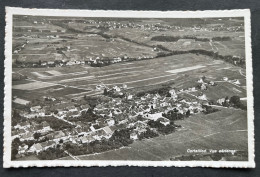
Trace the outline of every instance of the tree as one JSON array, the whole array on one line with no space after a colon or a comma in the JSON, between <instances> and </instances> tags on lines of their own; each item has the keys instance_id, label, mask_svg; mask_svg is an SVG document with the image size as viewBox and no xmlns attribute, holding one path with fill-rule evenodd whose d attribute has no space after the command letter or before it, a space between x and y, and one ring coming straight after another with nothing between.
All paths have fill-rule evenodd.
<instances>
[{"instance_id":1,"label":"tree","mask_svg":"<svg viewBox=\"0 0 260 177\"><path fill-rule=\"evenodd\" d=\"M11 155L11 159L14 160L15 159L17 154L18 154L18 150L15 148L14 150L12 147Z\"/></svg>"},{"instance_id":2,"label":"tree","mask_svg":"<svg viewBox=\"0 0 260 177\"><path fill-rule=\"evenodd\" d=\"M38 140L40 137L41 135L42 134L37 132L33 134L34 139Z\"/></svg>"},{"instance_id":3,"label":"tree","mask_svg":"<svg viewBox=\"0 0 260 177\"><path fill-rule=\"evenodd\" d=\"M56 110L55 109L54 114L58 114L58 110Z\"/></svg>"},{"instance_id":4,"label":"tree","mask_svg":"<svg viewBox=\"0 0 260 177\"><path fill-rule=\"evenodd\" d=\"M104 91L104 95L107 95L108 93L107 88L105 88Z\"/></svg>"},{"instance_id":5,"label":"tree","mask_svg":"<svg viewBox=\"0 0 260 177\"><path fill-rule=\"evenodd\" d=\"M239 105L240 103L240 97L238 96L232 96L230 99L230 103L235 105Z\"/></svg>"},{"instance_id":6,"label":"tree","mask_svg":"<svg viewBox=\"0 0 260 177\"><path fill-rule=\"evenodd\" d=\"M246 106L241 103L240 98L239 96L233 96L229 99L231 100L229 101L231 105L237 108L239 108L243 110L246 110L248 108Z\"/></svg>"},{"instance_id":7,"label":"tree","mask_svg":"<svg viewBox=\"0 0 260 177\"><path fill-rule=\"evenodd\" d=\"M22 143L21 142L19 138L18 137L14 139L12 143L15 145Z\"/></svg>"},{"instance_id":8,"label":"tree","mask_svg":"<svg viewBox=\"0 0 260 177\"><path fill-rule=\"evenodd\" d=\"M189 109L186 113L186 117L189 117L190 115L190 111Z\"/></svg>"},{"instance_id":9,"label":"tree","mask_svg":"<svg viewBox=\"0 0 260 177\"><path fill-rule=\"evenodd\" d=\"M206 114L214 113L215 112L220 111L218 109L211 107L213 106L202 105L203 110L204 108L203 112Z\"/></svg>"}]
</instances>

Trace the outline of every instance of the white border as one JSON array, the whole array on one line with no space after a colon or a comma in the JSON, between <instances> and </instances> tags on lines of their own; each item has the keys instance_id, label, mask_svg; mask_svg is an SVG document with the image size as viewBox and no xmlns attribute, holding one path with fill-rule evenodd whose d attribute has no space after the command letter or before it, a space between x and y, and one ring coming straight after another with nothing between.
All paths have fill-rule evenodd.
<instances>
[{"instance_id":1,"label":"white border","mask_svg":"<svg viewBox=\"0 0 260 177\"><path fill-rule=\"evenodd\" d=\"M71 10L49 9L34 9L20 8L6 7L5 50L5 80L4 78L5 85L4 92L5 90L4 107L4 147L3 166L4 168L17 167L31 167L35 166L40 167L50 167L61 166L66 167L77 166L85 166L89 167L94 166L151 166L155 167L159 166L168 167L174 166L179 167L186 167L184 166L193 167L214 167L219 168L224 167L247 168L255 168L254 153L254 125L253 120L254 120L253 97L253 83L251 45L251 30L250 11L249 9L239 10L203 11L127 11L115 11L107 10L109 11L101 10ZM245 34L246 56L246 69L247 89L248 125L248 151L249 159L247 162L231 161L118 161L106 160L99 161L83 160L79 161L65 160L60 160L24 161L11 161L11 94L12 80L11 82L12 74L12 19L13 15L26 15L49 16L87 17L106 17L151 18L197 18L244 17L245 21Z\"/></svg>"}]
</instances>

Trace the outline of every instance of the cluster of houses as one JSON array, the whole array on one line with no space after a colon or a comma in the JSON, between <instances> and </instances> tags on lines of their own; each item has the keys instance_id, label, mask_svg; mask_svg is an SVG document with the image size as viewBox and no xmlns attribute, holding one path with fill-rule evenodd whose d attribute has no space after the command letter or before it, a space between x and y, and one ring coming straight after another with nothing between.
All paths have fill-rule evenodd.
<instances>
[{"instance_id":1,"label":"cluster of houses","mask_svg":"<svg viewBox=\"0 0 260 177\"><path fill-rule=\"evenodd\" d=\"M111 137L115 128L115 123L114 119L99 119L94 122L87 124L85 124L80 121L70 122L65 119L68 117L79 117L83 111L86 111L91 107L87 104L83 104L77 107L72 103L66 102L63 101L52 106L45 106L35 105L30 107L29 111L21 111L20 115L28 119L25 122L21 122L14 126L12 130L12 140L19 138L21 144L18 149L18 154L33 153L38 153L42 151L52 147L56 147L61 142L68 142L77 144L88 143L96 140L107 139ZM43 121L42 123L36 123L35 119L39 117L49 117L50 115L53 119L57 118L73 125L74 128L61 130L56 131L51 128L47 121ZM56 101L56 99L51 97L44 97L43 99L50 101ZM28 147L28 143L23 143L26 141L33 141L35 142L32 146ZM40 135L37 140L34 133L39 133ZM53 107L51 112L49 107Z\"/></svg>"},{"instance_id":2,"label":"cluster of houses","mask_svg":"<svg viewBox=\"0 0 260 177\"><path fill-rule=\"evenodd\" d=\"M178 27L179 26L175 26L158 23L143 23L141 24L133 22L127 22L110 21L92 20L88 20L83 23L85 23L89 24L97 28L106 28L110 30L116 29L131 28L138 29L142 30L162 31L173 28L174 29Z\"/></svg>"},{"instance_id":3,"label":"cluster of houses","mask_svg":"<svg viewBox=\"0 0 260 177\"><path fill-rule=\"evenodd\" d=\"M91 107L87 104L83 104L78 107L75 106L74 103L70 102L55 102L55 105L52 104L47 106L39 105L31 106L29 112L24 110L22 111L20 111L20 115L28 119L40 117L48 117L53 116L58 118L62 118L70 116L72 117L76 117L80 115L82 111L86 111ZM54 99L56 98L51 98Z\"/></svg>"},{"instance_id":4,"label":"cluster of houses","mask_svg":"<svg viewBox=\"0 0 260 177\"><path fill-rule=\"evenodd\" d=\"M126 93L124 98L110 98L110 101L103 103L98 104L94 109L94 113L101 116L105 118L113 119L116 124L135 124L138 116L142 116L146 121L141 122L146 125L147 121L146 120L151 120L157 121L159 119L162 124L165 125L169 124L170 121L162 115L167 113L172 110L177 110L179 113L184 114L189 110L191 114L194 114L202 111L202 105L196 101L190 102L183 99L181 100L178 99L178 96L174 89L169 91L171 97L161 96L158 94L146 94L142 97L138 97L129 93ZM143 131L145 129L139 129Z\"/></svg>"},{"instance_id":5,"label":"cluster of houses","mask_svg":"<svg viewBox=\"0 0 260 177\"><path fill-rule=\"evenodd\" d=\"M46 121L38 124L32 120L34 119L29 119L28 121L19 123L13 127L12 134L12 140L18 137L21 142L18 150L18 154L30 153L38 153L51 147L55 147L62 142L63 143L68 142L76 144L89 143L96 140L100 140L104 138L107 139L112 136L113 132L116 128L114 127L115 123L114 119L98 120L94 123L90 123L89 125L83 124L80 122L75 122L75 126L70 130L66 129L62 130L54 131ZM28 147L28 144L22 142L27 141L31 141L36 141L31 147ZM40 133L39 139L35 140L35 133ZM37 140L46 140L47 141L39 142Z\"/></svg>"},{"instance_id":6,"label":"cluster of houses","mask_svg":"<svg viewBox=\"0 0 260 177\"><path fill-rule=\"evenodd\" d=\"M21 50L25 48L25 46L30 42L27 40L26 39L25 43L24 43L13 51L13 54L18 54Z\"/></svg>"},{"instance_id":7,"label":"cluster of houses","mask_svg":"<svg viewBox=\"0 0 260 177\"><path fill-rule=\"evenodd\" d=\"M184 115L188 112L191 114L195 114L203 111L202 104L195 99L191 100L182 98L179 97L179 94L193 92L197 91L195 87L180 90L170 89L168 94L163 96L156 93L147 93L142 96L138 96L125 91L128 85L114 86L107 90L119 93L123 93L123 97L107 97L107 101L99 102L94 108L92 112L99 117L95 120L90 122L72 121L72 120L84 115L82 111L87 111L90 109L90 105L82 103L77 105L77 103L69 101L61 100L57 101L55 98L49 97L45 97L42 99L56 103L48 106L35 105L30 107L30 111L27 112L23 111L19 114L27 119L27 121L19 123L13 127L12 135L12 139L19 138L21 142L28 140L32 140L36 142L30 147L26 144L19 146L19 154L30 153L38 153L49 148L58 146L58 144L67 142L77 144L83 144L110 138L115 130L119 127L129 127L134 128L130 136L131 139L136 140L140 134L146 132L149 127L147 123L151 120L158 121L165 126L170 124L170 120L163 116L170 111L174 111ZM34 121L38 117L46 117L51 116L71 124L74 128L55 131L50 126L47 120L39 124ZM197 81L203 85L215 84L211 82L206 82L204 78ZM39 133L41 134L40 138L36 140L34 134ZM47 141L37 141L42 139L47 137ZM201 87L202 91L205 88Z\"/></svg>"},{"instance_id":8,"label":"cluster of houses","mask_svg":"<svg viewBox=\"0 0 260 177\"><path fill-rule=\"evenodd\" d=\"M184 27L181 25L171 25L163 24L158 22L152 23L142 23L142 24L134 22L127 22L110 21L92 20L84 21L84 23L90 24L92 26L98 28L106 28L110 30L118 29L129 28L137 29L145 31L162 31L171 30L184 31L184 29L189 29L193 31L231 31L229 32L238 31L242 31L244 30L243 25L239 26L235 26L229 27L231 26L226 26L222 23L212 24L200 25L189 27Z\"/></svg>"}]
</instances>

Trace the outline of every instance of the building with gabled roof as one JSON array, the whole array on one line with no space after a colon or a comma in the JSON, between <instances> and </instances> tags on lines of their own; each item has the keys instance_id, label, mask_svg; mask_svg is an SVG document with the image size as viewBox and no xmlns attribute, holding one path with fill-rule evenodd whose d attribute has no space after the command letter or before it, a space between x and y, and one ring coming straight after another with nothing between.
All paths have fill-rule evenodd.
<instances>
[{"instance_id":1,"label":"building with gabled roof","mask_svg":"<svg viewBox=\"0 0 260 177\"><path fill-rule=\"evenodd\" d=\"M43 149L40 143L36 143L38 144L33 144L28 151L29 152L36 152L37 154L43 150Z\"/></svg>"},{"instance_id":2,"label":"building with gabled roof","mask_svg":"<svg viewBox=\"0 0 260 177\"><path fill-rule=\"evenodd\" d=\"M93 135L86 135L88 136L84 136L80 138L80 142L83 143L89 143L93 141L95 141L95 139L91 136Z\"/></svg>"},{"instance_id":3,"label":"building with gabled roof","mask_svg":"<svg viewBox=\"0 0 260 177\"><path fill-rule=\"evenodd\" d=\"M32 132L28 132L24 134L20 137L20 140L23 140L21 141L26 140L33 140L34 139L33 134Z\"/></svg>"},{"instance_id":4,"label":"building with gabled roof","mask_svg":"<svg viewBox=\"0 0 260 177\"><path fill-rule=\"evenodd\" d=\"M103 129L106 133L107 134L112 134L113 133L109 126L104 127Z\"/></svg>"},{"instance_id":5,"label":"building with gabled roof","mask_svg":"<svg viewBox=\"0 0 260 177\"><path fill-rule=\"evenodd\" d=\"M35 106L30 108L31 112L38 112L41 108L41 106L39 105L37 106Z\"/></svg>"},{"instance_id":6,"label":"building with gabled roof","mask_svg":"<svg viewBox=\"0 0 260 177\"><path fill-rule=\"evenodd\" d=\"M57 144L53 141L45 141L47 142L42 142L41 145L43 150L45 150L51 147L53 147Z\"/></svg>"},{"instance_id":7,"label":"building with gabled roof","mask_svg":"<svg viewBox=\"0 0 260 177\"><path fill-rule=\"evenodd\" d=\"M58 131L54 132L54 139L58 139L64 137L65 136L64 132L60 130L61 131Z\"/></svg>"}]
</instances>

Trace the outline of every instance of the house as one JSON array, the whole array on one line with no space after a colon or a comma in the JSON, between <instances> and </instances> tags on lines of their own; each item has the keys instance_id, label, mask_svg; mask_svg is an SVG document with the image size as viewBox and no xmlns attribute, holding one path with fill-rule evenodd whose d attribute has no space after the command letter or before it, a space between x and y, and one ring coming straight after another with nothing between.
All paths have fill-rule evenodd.
<instances>
[{"instance_id":1,"label":"house","mask_svg":"<svg viewBox=\"0 0 260 177\"><path fill-rule=\"evenodd\" d=\"M90 132L91 131L90 126L86 125L85 124L82 128L83 131L86 132Z\"/></svg>"},{"instance_id":2,"label":"house","mask_svg":"<svg viewBox=\"0 0 260 177\"><path fill-rule=\"evenodd\" d=\"M23 134L20 139L20 140L24 141L25 140L34 140L33 133L32 132L28 132L28 133Z\"/></svg>"},{"instance_id":3,"label":"house","mask_svg":"<svg viewBox=\"0 0 260 177\"><path fill-rule=\"evenodd\" d=\"M103 136L104 138L107 134L106 133L103 129L100 129L98 130L94 133L92 137L97 140L101 140Z\"/></svg>"},{"instance_id":4,"label":"house","mask_svg":"<svg viewBox=\"0 0 260 177\"><path fill-rule=\"evenodd\" d=\"M237 85L241 85L240 84L239 80L235 80L233 83Z\"/></svg>"},{"instance_id":5,"label":"house","mask_svg":"<svg viewBox=\"0 0 260 177\"><path fill-rule=\"evenodd\" d=\"M207 87L205 83L202 83L201 87L199 88L202 90L207 90Z\"/></svg>"},{"instance_id":6,"label":"house","mask_svg":"<svg viewBox=\"0 0 260 177\"><path fill-rule=\"evenodd\" d=\"M47 64L47 62L42 62L41 64L42 66L46 66Z\"/></svg>"},{"instance_id":7,"label":"house","mask_svg":"<svg viewBox=\"0 0 260 177\"><path fill-rule=\"evenodd\" d=\"M41 106L39 105L37 106L35 106L30 108L31 112L39 112L39 111L41 108Z\"/></svg>"},{"instance_id":8,"label":"house","mask_svg":"<svg viewBox=\"0 0 260 177\"><path fill-rule=\"evenodd\" d=\"M42 128L46 127L49 127L50 125L45 121L40 124L44 127Z\"/></svg>"},{"instance_id":9,"label":"house","mask_svg":"<svg viewBox=\"0 0 260 177\"><path fill-rule=\"evenodd\" d=\"M57 131L55 132L54 133L54 137L52 138L56 139L59 139L65 136L65 134L61 131Z\"/></svg>"},{"instance_id":10,"label":"house","mask_svg":"<svg viewBox=\"0 0 260 177\"><path fill-rule=\"evenodd\" d=\"M98 106L97 104L94 110L102 110L103 109L103 105L102 104L98 104Z\"/></svg>"},{"instance_id":11,"label":"house","mask_svg":"<svg viewBox=\"0 0 260 177\"><path fill-rule=\"evenodd\" d=\"M92 124L90 127L91 131L95 132L94 131L96 130Z\"/></svg>"},{"instance_id":12,"label":"house","mask_svg":"<svg viewBox=\"0 0 260 177\"><path fill-rule=\"evenodd\" d=\"M148 116L146 116L148 119L156 121L158 118L162 117L162 112L158 112L160 113L148 114Z\"/></svg>"},{"instance_id":13,"label":"house","mask_svg":"<svg viewBox=\"0 0 260 177\"><path fill-rule=\"evenodd\" d=\"M139 135L146 132L147 131L146 128L141 128L143 129L139 129L137 130Z\"/></svg>"},{"instance_id":14,"label":"house","mask_svg":"<svg viewBox=\"0 0 260 177\"><path fill-rule=\"evenodd\" d=\"M220 98L222 99L218 99L217 102L218 104L223 105L224 101L225 103L225 98Z\"/></svg>"},{"instance_id":15,"label":"house","mask_svg":"<svg viewBox=\"0 0 260 177\"><path fill-rule=\"evenodd\" d=\"M42 128L41 131L42 132L46 132L52 130L49 124L45 121L41 123Z\"/></svg>"},{"instance_id":16,"label":"house","mask_svg":"<svg viewBox=\"0 0 260 177\"><path fill-rule=\"evenodd\" d=\"M18 129L16 128L21 129L25 129L30 127L30 123L26 121L27 122L21 122L19 125L18 123L15 127L14 125L14 128Z\"/></svg>"},{"instance_id":17,"label":"house","mask_svg":"<svg viewBox=\"0 0 260 177\"><path fill-rule=\"evenodd\" d=\"M17 98L16 98L12 101L15 103L23 105L27 105L31 102L23 99Z\"/></svg>"},{"instance_id":18,"label":"house","mask_svg":"<svg viewBox=\"0 0 260 177\"><path fill-rule=\"evenodd\" d=\"M18 154L24 154L28 148L28 145L23 145L25 146L19 146L18 149Z\"/></svg>"},{"instance_id":19,"label":"house","mask_svg":"<svg viewBox=\"0 0 260 177\"><path fill-rule=\"evenodd\" d=\"M165 118L162 117L157 120L161 121L159 122L165 126L170 124L170 120L166 118Z\"/></svg>"},{"instance_id":20,"label":"house","mask_svg":"<svg viewBox=\"0 0 260 177\"><path fill-rule=\"evenodd\" d=\"M130 134L130 139L135 140L139 139L138 138L138 136L135 132Z\"/></svg>"},{"instance_id":21,"label":"house","mask_svg":"<svg viewBox=\"0 0 260 177\"><path fill-rule=\"evenodd\" d=\"M67 113L68 112L62 109L57 109L58 113L58 116L61 116Z\"/></svg>"},{"instance_id":22,"label":"house","mask_svg":"<svg viewBox=\"0 0 260 177\"><path fill-rule=\"evenodd\" d=\"M209 83L211 86L215 86L216 85L214 81L210 81Z\"/></svg>"},{"instance_id":23,"label":"house","mask_svg":"<svg viewBox=\"0 0 260 177\"><path fill-rule=\"evenodd\" d=\"M106 120L106 124L107 122L108 126L113 126L115 124L115 120L111 118L107 119Z\"/></svg>"},{"instance_id":24,"label":"house","mask_svg":"<svg viewBox=\"0 0 260 177\"><path fill-rule=\"evenodd\" d=\"M49 65L53 65L55 63L52 61L48 61L47 64Z\"/></svg>"},{"instance_id":25,"label":"house","mask_svg":"<svg viewBox=\"0 0 260 177\"><path fill-rule=\"evenodd\" d=\"M70 112L70 111L65 115L68 117L79 117L80 116L80 112L76 111Z\"/></svg>"},{"instance_id":26,"label":"house","mask_svg":"<svg viewBox=\"0 0 260 177\"><path fill-rule=\"evenodd\" d=\"M12 136L18 135L19 131L16 129L14 130L12 130L11 133Z\"/></svg>"},{"instance_id":27,"label":"house","mask_svg":"<svg viewBox=\"0 0 260 177\"><path fill-rule=\"evenodd\" d=\"M74 106L70 106L68 108L67 106L67 110L70 112L74 112L79 110Z\"/></svg>"},{"instance_id":28,"label":"house","mask_svg":"<svg viewBox=\"0 0 260 177\"><path fill-rule=\"evenodd\" d=\"M70 137L69 140L71 142L74 144L77 144L77 142L79 139L75 137Z\"/></svg>"},{"instance_id":29,"label":"house","mask_svg":"<svg viewBox=\"0 0 260 177\"><path fill-rule=\"evenodd\" d=\"M146 125L145 123L141 121L137 121L135 124L136 129L135 127L136 130L141 129L145 129L147 127L147 123Z\"/></svg>"},{"instance_id":30,"label":"house","mask_svg":"<svg viewBox=\"0 0 260 177\"><path fill-rule=\"evenodd\" d=\"M204 83L203 79L201 78L196 82L200 83Z\"/></svg>"},{"instance_id":31,"label":"house","mask_svg":"<svg viewBox=\"0 0 260 177\"><path fill-rule=\"evenodd\" d=\"M127 97L128 101L129 100L133 99L133 95L129 94Z\"/></svg>"},{"instance_id":32,"label":"house","mask_svg":"<svg viewBox=\"0 0 260 177\"><path fill-rule=\"evenodd\" d=\"M164 107L168 106L168 103L167 102L164 102L160 103L161 108L162 107Z\"/></svg>"},{"instance_id":33,"label":"house","mask_svg":"<svg viewBox=\"0 0 260 177\"><path fill-rule=\"evenodd\" d=\"M113 113L115 115L121 114L122 113L119 109L115 109Z\"/></svg>"},{"instance_id":34,"label":"house","mask_svg":"<svg viewBox=\"0 0 260 177\"><path fill-rule=\"evenodd\" d=\"M205 94L204 94L200 96L198 96L198 99L203 100L207 100L207 98Z\"/></svg>"},{"instance_id":35,"label":"house","mask_svg":"<svg viewBox=\"0 0 260 177\"><path fill-rule=\"evenodd\" d=\"M104 127L103 129L107 135L112 135L113 133L109 126Z\"/></svg>"},{"instance_id":36,"label":"house","mask_svg":"<svg viewBox=\"0 0 260 177\"><path fill-rule=\"evenodd\" d=\"M227 77L223 77L224 82L225 81L228 81L228 78Z\"/></svg>"},{"instance_id":37,"label":"house","mask_svg":"<svg viewBox=\"0 0 260 177\"><path fill-rule=\"evenodd\" d=\"M51 147L53 147L57 144L53 141L45 141L47 142L42 142L41 145L43 150L45 150Z\"/></svg>"},{"instance_id":38,"label":"house","mask_svg":"<svg viewBox=\"0 0 260 177\"><path fill-rule=\"evenodd\" d=\"M37 154L43 150L43 149L40 143L36 143L38 144L33 144L28 151L29 152L36 152Z\"/></svg>"},{"instance_id":39,"label":"house","mask_svg":"<svg viewBox=\"0 0 260 177\"><path fill-rule=\"evenodd\" d=\"M82 111L87 111L90 107L90 105L86 104L85 105L81 105L80 107Z\"/></svg>"},{"instance_id":40,"label":"house","mask_svg":"<svg viewBox=\"0 0 260 177\"><path fill-rule=\"evenodd\" d=\"M80 142L83 143L87 143L91 142L95 140L92 136L93 135L86 135L88 136L84 136L80 138Z\"/></svg>"},{"instance_id":41,"label":"house","mask_svg":"<svg viewBox=\"0 0 260 177\"><path fill-rule=\"evenodd\" d=\"M116 86L114 86L113 89L118 92L122 91L121 90L120 87Z\"/></svg>"},{"instance_id":42,"label":"house","mask_svg":"<svg viewBox=\"0 0 260 177\"><path fill-rule=\"evenodd\" d=\"M18 132L18 134L23 134L27 132L23 129L19 129Z\"/></svg>"},{"instance_id":43,"label":"house","mask_svg":"<svg viewBox=\"0 0 260 177\"><path fill-rule=\"evenodd\" d=\"M81 128L83 127L76 127L75 130L76 134L78 134L83 132L85 131Z\"/></svg>"},{"instance_id":44,"label":"house","mask_svg":"<svg viewBox=\"0 0 260 177\"><path fill-rule=\"evenodd\" d=\"M45 116L45 110L39 110L38 112L38 116L43 116L41 117Z\"/></svg>"}]
</instances>

